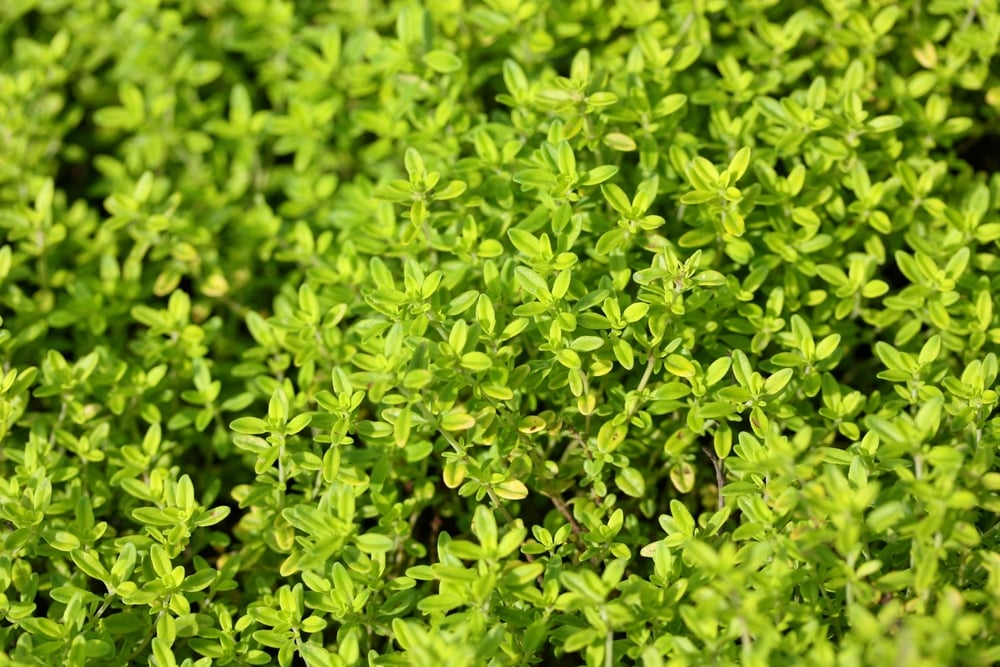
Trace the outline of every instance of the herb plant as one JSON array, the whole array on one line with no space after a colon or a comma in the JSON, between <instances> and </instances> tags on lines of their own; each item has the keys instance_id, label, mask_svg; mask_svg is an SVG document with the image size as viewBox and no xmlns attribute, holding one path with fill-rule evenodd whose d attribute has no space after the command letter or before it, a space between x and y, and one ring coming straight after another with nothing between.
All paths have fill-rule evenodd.
<instances>
[{"instance_id":1,"label":"herb plant","mask_svg":"<svg viewBox=\"0 0 1000 667\"><path fill-rule=\"evenodd\" d=\"M778 2L774 0L476 0L333 2L273 0L6 0L0 13L0 665L258 665L459 667L521 665L990 665L1000 662L1000 419L995 415L1000 329L994 295L1000 288L1000 9L996 0Z\"/></svg>"}]
</instances>

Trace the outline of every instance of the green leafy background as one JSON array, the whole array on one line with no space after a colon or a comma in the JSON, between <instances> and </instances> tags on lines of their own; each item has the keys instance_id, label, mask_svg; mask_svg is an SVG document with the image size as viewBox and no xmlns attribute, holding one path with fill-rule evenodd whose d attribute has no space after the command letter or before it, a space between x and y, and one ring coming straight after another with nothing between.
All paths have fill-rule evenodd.
<instances>
[{"instance_id":1,"label":"green leafy background","mask_svg":"<svg viewBox=\"0 0 1000 667\"><path fill-rule=\"evenodd\" d=\"M1000 562L995 291L1000 290L999 11L996 0L914 2L655 0L324 2L269 0L6 0L0 21L0 663L18 665L656 665L989 665L1000 661Z\"/></svg>"}]
</instances>

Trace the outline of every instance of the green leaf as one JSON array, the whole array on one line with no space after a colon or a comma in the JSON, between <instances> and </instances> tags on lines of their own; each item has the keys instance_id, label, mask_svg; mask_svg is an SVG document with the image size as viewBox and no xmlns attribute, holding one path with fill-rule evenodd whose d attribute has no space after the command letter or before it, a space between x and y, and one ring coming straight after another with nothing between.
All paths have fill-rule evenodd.
<instances>
[{"instance_id":1,"label":"green leaf","mask_svg":"<svg viewBox=\"0 0 1000 667\"><path fill-rule=\"evenodd\" d=\"M611 106L618 102L618 96L612 92L606 91L599 91L587 96L586 99L588 106L598 109Z\"/></svg>"},{"instance_id":2,"label":"green leaf","mask_svg":"<svg viewBox=\"0 0 1000 667\"><path fill-rule=\"evenodd\" d=\"M452 73L458 71L462 66L462 61L458 56L450 52L439 49L435 49L425 54L422 59L425 64L436 72L441 73Z\"/></svg>"},{"instance_id":3,"label":"green leaf","mask_svg":"<svg viewBox=\"0 0 1000 667\"><path fill-rule=\"evenodd\" d=\"M474 428L476 424L475 418L472 415L460 410L449 412L443 415L440 420L441 428L446 431L459 431Z\"/></svg>"},{"instance_id":4,"label":"green leaf","mask_svg":"<svg viewBox=\"0 0 1000 667\"><path fill-rule=\"evenodd\" d=\"M934 335L929 338L921 349L918 359L918 365L925 366L937 360L940 355L942 344L942 339L940 335Z\"/></svg>"},{"instance_id":5,"label":"green leaf","mask_svg":"<svg viewBox=\"0 0 1000 667\"><path fill-rule=\"evenodd\" d=\"M623 216L627 216L631 215L631 204L627 196L619 186L610 183L601 186L602 193L605 199L611 206L616 211Z\"/></svg>"},{"instance_id":6,"label":"green leaf","mask_svg":"<svg viewBox=\"0 0 1000 667\"><path fill-rule=\"evenodd\" d=\"M695 474L693 467L686 461L670 467L669 475L671 482L676 490L684 494L688 493L694 488Z\"/></svg>"},{"instance_id":7,"label":"green leaf","mask_svg":"<svg viewBox=\"0 0 1000 667\"><path fill-rule=\"evenodd\" d=\"M700 156L696 156L692 161L687 171L687 176L691 183L697 190L713 192L718 188L720 175L714 165L706 159Z\"/></svg>"},{"instance_id":8,"label":"green leaf","mask_svg":"<svg viewBox=\"0 0 1000 667\"><path fill-rule=\"evenodd\" d=\"M566 589L594 603L600 603L606 598L607 591L603 583L595 573L589 570L583 569L578 571L570 570L563 570L560 575L559 580Z\"/></svg>"},{"instance_id":9,"label":"green leaf","mask_svg":"<svg viewBox=\"0 0 1000 667\"><path fill-rule=\"evenodd\" d=\"M152 564L154 572L161 577L165 577L171 574L173 569L171 560L166 550L161 545L155 544L150 547L149 554L149 559Z\"/></svg>"},{"instance_id":10,"label":"green leaf","mask_svg":"<svg viewBox=\"0 0 1000 667\"><path fill-rule=\"evenodd\" d=\"M269 429L267 422L262 419L254 417L242 417L234 420L230 423L230 428L235 432L248 435L255 435L267 432Z\"/></svg>"},{"instance_id":11,"label":"green leaf","mask_svg":"<svg viewBox=\"0 0 1000 667\"><path fill-rule=\"evenodd\" d=\"M66 531L55 531L45 535L45 539L52 547L60 551L70 552L81 547L81 540L75 535Z\"/></svg>"},{"instance_id":12,"label":"green leaf","mask_svg":"<svg viewBox=\"0 0 1000 667\"><path fill-rule=\"evenodd\" d=\"M507 500L521 500L527 497L529 492L527 487L522 481L514 479L510 479L493 486L495 493L501 498Z\"/></svg>"},{"instance_id":13,"label":"green leaf","mask_svg":"<svg viewBox=\"0 0 1000 667\"><path fill-rule=\"evenodd\" d=\"M574 339L570 344L571 348L579 352L588 352L597 350L604 346L605 340L598 336L581 336Z\"/></svg>"},{"instance_id":14,"label":"green leaf","mask_svg":"<svg viewBox=\"0 0 1000 667\"><path fill-rule=\"evenodd\" d=\"M556 152L556 165L560 173L567 176L572 176L576 174L576 160L571 145L566 141L562 141L557 145Z\"/></svg>"},{"instance_id":15,"label":"green leaf","mask_svg":"<svg viewBox=\"0 0 1000 667\"><path fill-rule=\"evenodd\" d=\"M589 170L583 175L580 181L580 185L585 186L591 186L600 184L612 178L618 173L619 169L617 166L609 165L602 165Z\"/></svg>"},{"instance_id":16,"label":"green leaf","mask_svg":"<svg viewBox=\"0 0 1000 667\"><path fill-rule=\"evenodd\" d=\"M457 180L449 181L444 187L434 191L432 197L436 201L446 201L455 199L463 195L469 186L465 181Z\"/></svg>"},{"instance_id":17,"label":"green leaf","mask_svg":"<svg viewBox=\"0 0 1000 667\"><path fill-rule=\"evenodd\" d=\"M495 553L498 547L499 539L497 526L495 518L491 509L483 504L476 507L472 523L472 530L486 554L491 554Z\"/></svg>"},{"instance_id":18,"label":"green leaf","mask_svg":"<svg viewBox=\"0 0 1000 667\"><path fill-rule=\"evenodd\" d=\"M109 580L114 586L118 586L123 582L128 580L133 571L137 561L137 553L135 545L131 542L126 542L121 549L115 563L110 571Z\"/></svg>"},{"instance_id":19,"label":"green leaf","mask_svg":"<svg viewBox=\"0 0 1000 667\"><path fill-rule=\"evenodd\" d=\"M548 301L551 297L547 284L534 270L522 266L515 269L515 276L519 284L526 292L540 301Z\"/></svg>"},{"instance_id":20,"label":"green leaf","mask_svg":"<svg viewBox=\"0 0 1000 667\"><path fill-rule=\"evenodd\" d=\"M176 667L177 664L176 659L167 640L156 636L151 642L153 658L157 667Z\"/></svg>"},{"instance_id":21,"label":"green leaf","mask_svg":"<svg viewBox=\"0 0 1000 667\"><path fill-rule=\"evenodd\" d=\"M610 132L605 135L603 139L604 144L613 149L622 152L630 152L637 150L637 145L634 139L627 135L619 132Z\"/></svg>"},{"instance_id":22,"label":"green leaf","mask_svg":"<svg viewBox=\"0 0 1000 667\"><path fill-rule=\"evenodd\" d=\"M415 186L423 181L426 175L426 168L420 152L413 147L409 147L405 150L404 157L404 165L409 178L410 183Z\"/></svg>"},{"instance_id":23,"label":"green leaf","mask_svg":"<svg viewBox=\"0 0 1000 667\"><path fill-rule=\"evenodd\" d=\"M642 321L646 316L649 311L649 304L641 302L637 302L629 305L622 313L622 317L626 322L631 324Z\"/></svg>"},{"instance_id":24,"label":"green leaf","mask_svg":"<svg viewBox=\"0 0 1000 667\"><path fill-rule=\"evenodd\" d=\"M622 338L614 338L612 341L612 349L616 359L624 368L631 370L634 365L634 352L628 341Z\"/></svg>"},{"instance_id":25,"label":"green leaf","mask_svg":"<svg viewBox=\"0 0 1000 667\"><path fill-rule=\"evenodd\" d=\"M464 480L468 470L467 465L455 460L449 460L445 465L442 476L442 478L448 488L453 489L458 488Z\"/></svg>"},{"instance_id":26,"label":"green leaf","mask_svg":"<svg viewBox=\"0 0 1000 667\"><path fill-rule=\"evenodd\" d=\"M794 371L790 368L784 368L769 376L765 382L764 389L766 393L773 396L781 392L785 387L794 375Z\"/></svg>"},{"instance_id":27,"label":"green leaf","mask_svg":"<svg viewBox=\"0 0 1000 667\"><path fill-rule=\"evenodd\" d=\"M616 486L624 493L629 496L636 498L642 498L645 494L645 480L641 472L635 468L627 467L620 470L615 479Z\"/></svg>"},{"instance_id":28,"label":"green leaf","mask_svg":"<svg viewBox=\"0 0 1000 667\"><path fill-rule=\"evenodd\" d=\"M678 354L669 354L663 363L667 370L674 375L685 378L690 378L694 377L697 371L695 367L690 360Z\"/></svg>"},{"instance_id":29,"label":"green leaf","mask_svg":"<svg viewBox=\"0 0 1000 667\"><path fill-rule=\"evenodd\" d=\"M814 339L808 324L805 319L796 314L791 317L791 321L792 335L796 346L802 353L805 358L811 360L815 360L815 346Z\"/></svg>"},{"instance_id":30,"label":"green leaf","mask_svg":"<svg viewBox=\"0 0 1000 667\"><path fill-rule=\"evenodd\" d=\"M727 170L729 174L729 186L740 180L746 171L750 161L751 151L749 147L742 147L736 153L732 159Z\"/></svg>"},{"instance_id":31,"label":"green leaf","mask_svg":"<svg viewBox=\"0 0 1000 667\"><path fill-rule=\"evenodd\" d=\"M203 527L212 526L217 524L224 520L231 513L231 508L224 506L220 506L201 513L191 522L196 526Z\"/></svg>"},{"instance_id":32,"label":"green leaf","mask_svg":"<svg viewBox=\"0 0 1000 667\"><path fill-rule=\"evenodd\" d=\"M820 361L832 356L839 346L841 341L841 335L834 333L825 337L816 345L815 354L815 360Z\"/></svg>"},{"instance_id":33,"label":"green leaf","mask_svg":"<svg viewBox=\"0 0 1000 667\"><path fill-rule=\"evenodd\" d=\"M691 387L684 383L675 381L665 383L656 388L652 395L654 399L667 401L674 400L688 396L691 392Z\"/></svg>"},{"instance_id":34,"label":"green leaf","mask_svg":"<svg viewBox=\"0 0 1000 667\"><path fill-rule=\"evenodd\" d=\"M477 320L480 325L487 334L492 334L496 327L496 320L495 309L492 301L489 296L485 294L481 294L478 298L476 305L476 314Z\"/></svg>"},{"instance_id":35,"label":"green leaf","mask_svg":"<svg viewBox=\"0 0 1000 667\"><path fill-rule=\"evenodd\" d=\"M101 562L98 556L92 552L76 549L71 554L72 559L79 569L89 577L101 581L108 581L110 578L110 574Z\"/></svg>"},{"instance_id":36,"label":"green leaf","mask_svg":"<svg viewBox=\"0 0 1000 667\"><path fill-rule=\"evenodd\" d=\"M659 100L653 110L653 115L658 118L670 115L684 107L687 101L687 96L683 94L675 93L666 96Z\"/></svg>"},{"instance_id":37,"label":"green leaf","mask_svg":"<svg viewBox=\"0 0 1000 667\"><path fill-rule=\"evenodd\" d=\"M718 195L714 192L706 190L696 190L691 192L686 193L679 198L679 202L684 205L698 205L713 201L718 199Z\"/></svg>"},{"instance_id":38,"label":"green leaf","mask_svg":"<svg viewBox=\"0 0 1000 667\"><path fill-rule=\"evenodd\" d=\"M507 58L503 63L502 68L503 79L508 90L517 98L526 94L529 90L529 83L523 71L516 61Z\"/></svg>"},{"instance_id":39,"label":"green leaf","mask_svg":"<svg viewBox=\"0 0 1000 667\"><path fill-rule=\"evenodd\" d=\"M403 447L407 445L410 439L412 424L412 414L409 405L400 411L393 425L393 439L397 447Z\"/></svg>"},{"instance_id":40,"label":"green leaf","mask_svg":"<svg viewBox=\"0 0 1000 667\"><path fill-rule=\"evenodd\" d=\"M710 364L705 374L705 384L710 387L720 381L728 372L732 364L732 359L729 357L720 357Z\"/></svg>"},{"instance_id":41,"label":"green leaf","mask_svg":"<svg viewBox=\"0 0 1000 667\"><path fill-rule=\"evenodd\" d=\"M919 429L924 440L929 440L935 436L940 428L941 420L941 415L944 403L944 397L937 397L923 403L914 418L915 425Z\"/></svg>"},{"instance_id":42,"label":"green leaf","mask_svg":"<svg viewBox=\"0 0 1000 667\"><path fill-rule=\"evenodd\" d=\"M534 257L538 255L540 251L540 247L538 239L531 233L518 228L511 228L507 233L508 237L512 243L518 250L526 255Z\"/></svg>"},{"instance_id":43,"label":"green leaf","mask_svg":"<svg viewBox=\"0 0 1000 667\"><path fill-rule=\"evenodd\" d=\"M873 118L867 123L867 127L871 132L878 133L888 132L902 127L904 121L901 117L893 115L886 115Z\"/></svg>"},{"instance_id":44,"label":"green leaf","mask_svg":"<svg viewBox=\"0 0 1000 667\"><path fill-rule=\"evenodd\" d=\"M268 415L269 421L273 424L285 424L289 416L289 406L288 399L283 389L279 387L274 392L269 400L268 409Z\"/></svg>"},{"instance_id":45,"label":"green leaf","mask_svg":"<svg viewBox=\"0 0 1000 667\"><path fill-rule=\"evenodd\" d=\"M695 521L688 509L683 503L676 499L670 501L670 507L671 515L680 533L686 536L693 536L695 528Z\"/></svg>"},{"instance_id":46,"label":"green leaf","mask_svg":"<svg viewBox=\"0 0 1000 667\"><path fill-rule=\"evenodd\" d=\"M369 554L380 553L387 553L395 548L395 541L391 537L382 534L369 532L355 537L354 542L362 552Z\"/></svg>"},{"instance_id":47,"label":"green leaf","mask_svg":"<svg viewBox=\"0 0 1000 667\"><path fill-rule=\"evenodd\" d=\"M492 367L492 359L485 353L473 351L462 355L461 363L462 367L475 372L482 372L488 370Z\"/></svg>"},{"instance_id":48,"label":"green leaf","mask_svg":"<svg viewBox=\"0 0 1000 667\"><path fill-rule=\"evenodd\" d=\"M26 617L17 622L31 634L54 639L62 639L65 631L70 629L57 623L47 618Z\"/></svg>"},{"instance_id":49,"label":"green leaf","mask_svg":"<svg viewBox=\"0 0 1000 667\"><path fill-rule=\"evenodd\" d=\"M565 367L571 369L578 369L582 367L582 362L578 354L574 350L567 348L557 351L556 354L556 358L559 363Z\"/></svg>"},{"instance_id":50,"label":"green leaf","mask_svg":"<svg viewBox=\"0 0 1000 667\"><path fill-rule=\"evenodd\" d=\"M889 370L898 371L908 374L916 371L916 365L910 356L901 353L889 344L882 341L876 341L874 348L876 354L882 362Z\"/></svg>"},{"instance_id":51,"label":"green leaf","mask_svg":"<svg viewBox=\"0 0 1000 667\"><path fill-rule=\"evenodd\" d=\"M298 644L298 651L304 661L308 667L335 667L336 664L331 653L320 645L309 642L303 642Z\"/></svg>"}]
</instances>

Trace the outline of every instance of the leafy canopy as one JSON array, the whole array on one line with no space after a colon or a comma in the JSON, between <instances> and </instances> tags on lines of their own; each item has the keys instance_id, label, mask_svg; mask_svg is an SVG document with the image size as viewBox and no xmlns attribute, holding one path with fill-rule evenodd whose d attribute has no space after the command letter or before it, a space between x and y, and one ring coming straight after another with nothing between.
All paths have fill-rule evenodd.
<instances>
[{"instance_id":1,"label":"leafy canopy","mask_svg":"<svg viewBox=\"0 0 1000 667\"><path fill-rule=\"evenodd\" d=\"M376 2L7 0L0 4L0 660L13 665L560 665L988 665L1000 662L1000 552L995 292L1000 290L998 141L1000 12L996 0L875 3L690 0Z\"/></svg>"}]
</instances>

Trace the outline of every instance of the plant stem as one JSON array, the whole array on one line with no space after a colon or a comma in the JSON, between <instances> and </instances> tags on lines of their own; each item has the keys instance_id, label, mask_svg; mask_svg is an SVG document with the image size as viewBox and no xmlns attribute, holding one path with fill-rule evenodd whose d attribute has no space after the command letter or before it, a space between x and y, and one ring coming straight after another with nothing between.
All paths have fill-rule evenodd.
<instances>
[{"instance_id":1,"label":"plant stem","mask_svg":"<svg viewBox=\"0 0 1000 667\"><path fill-rule=\"evenodd\" d=\"M715 473L717 486L718 502L718 509L722 509L725 503L722 490L725 483L723 464L712 449L706 446L702 448L704 453L706 454L712 463Z\"/></svg>"},{"instance_id":2,"label":"plant stem","mask_svg":"<svg viewBox=\"0 0 1000 667\"><path fill-rule=\"evenodd\" d=\"M655 364L656 358L651 350L648 356L647 363L644 373L635 391L641 392L644 391L651 377Z\"/></svg>"}]
</instances>

